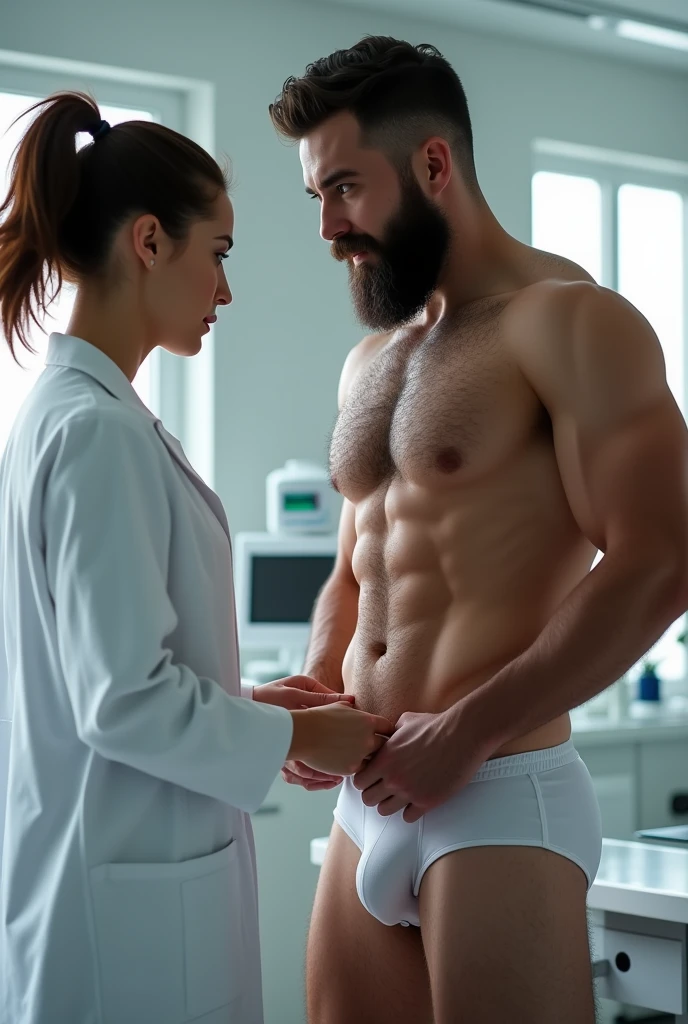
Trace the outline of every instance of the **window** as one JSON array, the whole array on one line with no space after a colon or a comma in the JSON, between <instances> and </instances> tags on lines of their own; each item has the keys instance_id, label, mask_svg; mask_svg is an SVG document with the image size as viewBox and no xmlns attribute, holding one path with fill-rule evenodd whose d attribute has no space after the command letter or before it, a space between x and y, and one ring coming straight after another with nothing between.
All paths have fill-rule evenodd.
<instances>
[{"instance_id":1,"label":"window","mask_svg":"<svg viewBox=\"0 0 688 1024\"><path fill-rule=\"evenodd\" d=\"M676 162L596 151L574 145L538 140L535 145L536 170L532 180L532 239L535 246L564 256L580 264L600 283L621 293L643 313L658 335L665 357L668 383L680 409L686 415L686 344L688 333L684 305L686 273L686 239L688 232L688 167ZM653 650L652 658L660 661L659 673L668 679L683 679L686 673L684 648L676 642L684 624L684 616L671 626Z\"/></svg>"},{"instance_id":2,"label":"window","mask_svg":"<svg viewBox=\"0 0 688 1024\"><path fill-rule=\"evenodd\" d=\"M36 351L35 356L18 346L17 351L21 366L17 365L5 344L0 345L0 451L4 446L17 413L43 367L47 344L47 335L36 329L31 333L31 342ZM9 186L12 154L30 120L22 118L16 125L12 123L41 97L0 91L0 189L4 200ZM74 287L65 285L59 297L50 308L45 324L46 331L66 332L74 300ZM154 120L151 111L102 105L101 110L104 118L113 124L126 120ZM151 407L153 403L151 361L150 356L141 367L134 382L135 387L144 402ZM89 141L89 136L84 136L81 145Z\"/></svg>"},{"instance_id":3,"label":"window","mask_svg":"<svg viewBox=\"0 0 688 1024\"><path fill-rule=\"evenodd\" d=\"M666 362L667 380L682 412L686 409L684 378L684 298L683 289L684 271L683 234L684 200L681 194L672 190L625 184L618 189L618 290L642 312L654 328L662 344Z\"/></svg>"},{"instance_id":4,"label":"window","mask_svg":"<svg viewBox=\"0 0 688 1024\"><path fill-rule=\"evenodd\" d=\"M592 178L541 171L535 174L533 181L533 245L540 249L566 256L582 266L598 281L602 278L601 246L600 242L602 230L602 192L600 184Z\"/></svg>"}]
</instances>

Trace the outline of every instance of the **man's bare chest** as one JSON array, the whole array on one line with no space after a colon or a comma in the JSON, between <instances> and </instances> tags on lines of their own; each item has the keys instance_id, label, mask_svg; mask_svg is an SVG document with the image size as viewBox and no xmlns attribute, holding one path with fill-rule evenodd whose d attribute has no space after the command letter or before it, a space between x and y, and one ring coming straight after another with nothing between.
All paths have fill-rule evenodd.
<instances>
[{"instance_id":1,"label":"man's bare chest","mask_svg":"<svg viewBox=\"0 0 688 1024\"><path fill-rule=\"evenodd\" d=\"M449 331L422 339L408 335L392 340L359 372L335 425L330 452L330 466L334 485L352 501L360 500L398 473L410 483L429 488L443 488L478 479L542 432L543 409L514 362L507 354L495 324L491 329Z\"/></svg>"}]
</instances>

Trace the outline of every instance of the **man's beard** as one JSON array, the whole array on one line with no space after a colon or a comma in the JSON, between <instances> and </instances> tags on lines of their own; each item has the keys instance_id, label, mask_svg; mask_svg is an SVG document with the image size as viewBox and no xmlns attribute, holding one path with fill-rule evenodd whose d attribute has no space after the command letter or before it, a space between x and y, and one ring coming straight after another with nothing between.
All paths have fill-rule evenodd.
<instances>
[{"instance_id":1,"label":"man's beard","mask_svg":"<svg viewBox=\"0 0 688 1024\"><path fill-rule=\"evenodd\" d=\"M379 242L370 236L349 234L336 239L332 245L332 256L342 261L361 251L375 255L374 261L364 261L357 266L349 265L350 288L356 316L363 325L375 331L386 331L411 322L423 309L436 288L449 251L450 233L447 221L438 208L425 195L415 180L403 183L400 207L388 223L383 240Z\"/></svg>"}]
</instances>

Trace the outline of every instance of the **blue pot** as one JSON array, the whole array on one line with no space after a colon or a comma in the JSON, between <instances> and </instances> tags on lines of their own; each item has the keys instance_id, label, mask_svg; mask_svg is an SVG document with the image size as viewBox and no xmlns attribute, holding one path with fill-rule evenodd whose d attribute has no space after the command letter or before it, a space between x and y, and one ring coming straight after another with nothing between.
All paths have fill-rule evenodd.
<instances>
[{"instance_id":1,"label":"blue pot","mask_svg":"<svg viewBox=\"0 0 688 1024\"><path fill-rule=\"evenodd\" d=\"M645 701L653 701L658 702L660 699L660 678L653 672L645 672L639 677L638 688L638 699Z\"/></svg>"}]
</instances>

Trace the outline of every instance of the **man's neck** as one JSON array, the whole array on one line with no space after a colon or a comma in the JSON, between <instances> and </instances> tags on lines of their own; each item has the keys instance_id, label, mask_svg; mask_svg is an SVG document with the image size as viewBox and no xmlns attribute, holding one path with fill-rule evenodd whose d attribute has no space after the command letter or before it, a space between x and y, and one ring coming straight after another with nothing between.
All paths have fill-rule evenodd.
<instances>
[{"instance_id":1,"label":"man's neck","mask_svg":"<svg viewBox=\"0 0 688 1024\"><path fill-rule=\"evenodd\" d=\"M451 229L451 238L449 254L437 288L427 308L428 320L435 321L450 313L479 300L512 292L526 283L525 265L528 248L507 233L499 223L483 198L462 195L447 213Z\"/></svg>"}]
</instances>

